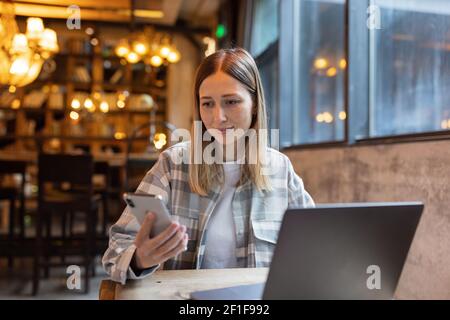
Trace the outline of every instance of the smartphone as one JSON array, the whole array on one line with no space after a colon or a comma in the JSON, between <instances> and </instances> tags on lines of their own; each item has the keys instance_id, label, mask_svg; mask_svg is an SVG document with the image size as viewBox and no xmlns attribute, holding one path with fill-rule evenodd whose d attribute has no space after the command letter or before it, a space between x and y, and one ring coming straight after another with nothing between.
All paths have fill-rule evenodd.
<instances>
[{"instance_id":1,"label":"smartphone","mask_svg":"<svg viewBox=\"0 0 450 320\"><path fill-rule=\"evenodd\" d=\"M169 227L172 221L170 213L168 209L163 201L161 196L148 194L124 193L123 198L126 203L129 207L132 214L137 218L138 222L142 225L146 215L149 211L153 212L156 216L150 235L151 238L157 235Z\"/></svg>"}]
</instances>

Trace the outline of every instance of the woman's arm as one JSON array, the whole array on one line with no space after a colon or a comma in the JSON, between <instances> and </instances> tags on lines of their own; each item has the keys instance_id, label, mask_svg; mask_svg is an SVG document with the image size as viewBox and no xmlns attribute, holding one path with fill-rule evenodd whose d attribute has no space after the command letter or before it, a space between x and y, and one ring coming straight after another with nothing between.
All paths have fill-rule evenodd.
<instances>
[{"instance_id":1,"label":"woman's arm","mask_svg":"<svg viewBox=\"0 0 450 320\"><path fill-rule=\"evenodd\" d=\"M140 225L135 217L129 210L127 206L119 219L110 229L110 235L109 246L104 255L102 261L104 268L113 281L125 283L126 279L135 279L144 277L150 274L157 269L160 265L137 272L136 268L130 267L136 248L134 243L138 232L140 228ZM163 200L166 204L170 203L170 176L169 157L163 152L160 156L157 162L145 176L136 191L138 193L143 193L163 196Z\"/></svg>"}]
</instances>

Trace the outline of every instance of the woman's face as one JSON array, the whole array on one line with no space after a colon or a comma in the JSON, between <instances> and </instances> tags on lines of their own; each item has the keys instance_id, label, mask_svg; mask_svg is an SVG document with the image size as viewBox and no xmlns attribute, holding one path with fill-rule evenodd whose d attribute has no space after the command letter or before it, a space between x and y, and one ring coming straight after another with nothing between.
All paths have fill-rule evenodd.
<instances>
[{"instance_id":1,"label":"woman's face","mask_svg":"<svg viewBox=\"0 0 450 320\"><path fill-rule=\"evenodd\" d=\"M241 129L245 131L250 128L252 122L253 108L252 97L246 88L237 80L221 71L218 71L205 79L201 84L199 90L200 116L203 123L210 134L218 141L225 144L235 141L228 141L232 136L230 135L234 130ZM228 131L228 138L226 135L228 129L233 129Z\"/></svg>"}]
</instances>

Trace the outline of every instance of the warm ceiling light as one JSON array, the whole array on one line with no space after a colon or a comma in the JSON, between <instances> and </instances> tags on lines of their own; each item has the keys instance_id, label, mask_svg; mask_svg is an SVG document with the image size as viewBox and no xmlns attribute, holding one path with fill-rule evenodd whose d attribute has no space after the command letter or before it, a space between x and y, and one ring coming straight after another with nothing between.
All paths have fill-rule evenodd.
<instances>
[{"instance_id":1,"label":"warm ceiling light","mask_svg":"<svg viewBox=\"0 0 450 320\"><path fill-rule=\"evenodd\" d=\"M89 110L90 109L94 108L93 107L93 101L89 98L87 98L84 102L84 107Z\"/></svg>"},{"instance_id":2,"label":"warm ceiling light","mask_svg":"<svg viewBox=\"0 0 450 320\"><path fill-rule=\"evenodd\" d=\"M15 93L16 91L16 87L14 86L9 86L8 92L9 91L11 93Z\"/></svg>"},{"instance_id":3,"label":"warm ceiling light","mask_svg":"<svg viewBox=\"0 0 450 320\"><path fill-rule=\"evenodd\" d=\"M71 103L71 107L74 109L80 109L81 105L79 100L75 98L74 98Z\"/></svg>"},{"instance_id":4,"label":"warm ceiling light","mask_svg":"<svg viewBox=\"0 0 450 320\"><path fill-rule=\"evenodd\" d=\"M19 33L21 34L16 34L13 39L12 44L11 50L10 50L12 54L20 54L25 53L29 50L28 45L28 39L25 34Z\"/></svg>"},{"instance_id":5,"label":"warm ceiling light","mask_svg":"<svg viewBox=\"0 0 450 320\"><path fill-rule=\"evenodd\" d=\"M170 52L167 58L167 60L171 63L177 63L180 59L180 55L178 51L176 50L174 50Z\"/></svg>"},{"instance_id":6,"label":"warm ceiling light","mask_svg":"<svg viewBox=\"0 0 450 320\"><path fill-rule=\"evenodd\" d=\"M118 94L118 99L123 101L126 100L127 96L129 95L128 91L124 91Z\"/></svg>"},{"instance_id":7,"label":"warm ceiling light","mask_svg":"<svg viewBox=\"0 0 450 320\"><path fill-rule=\"evenodd\" d=\"M148 48L146 44L142 42L138 41L134 42L133 43L133 49L137 54L142 56L146 54L148 52Z\"/></svg>"},{"instance_id":8,"label":"warm ceiling light","mask_svg":"<svg viewBox=\"0 0 450 320\"><path fill-rule=\"evenodd\" d=\"M149 66L157 67L167 63L177 63L181 58L181 54L171 42L171 39L169 35L155 31L154 28L144 28L144 31L135 32L119 41L114 49L117 56L125 58L121 60L122 64L130 63L133 64L142 60L146 67Z\"/></svg>"},{"instance_id":9,"label":"warm ceiling light","mask_svg":"<svg viewBox=\"0 0 450 320\"><path fill-rule=\"evenodd\" d=\"M102 101L100 104L100 109L103 113L107 113L109 110L109 105L106 101Z\"/></svg>"},{"instance_id":10,"label":"warm ceiling light","mask_svg":"<svg viewBox=\"0 0 450 320\"><path fill-rule=\"evenodd\" d=\"M125 138L126 136L127 135L123 132L115 132L114 137L115 139L120 140Z\"/></svg>"},{"instance_id":11,"label":"warm ceiling light","mask_svg":"<svg viewBox=\"0 0 450 320\"><path fill-rule=\"evenodd\" d=\"M73 111L71 111L69 115L72 120L78 120L79 118L79 114L77 112Z\"/></svg>"},{"instance_id":12,"label":"warm ceiling light","mask_svg":"<svg viewBox=\"0 0 450 320\"><path fill-rule=\"evenodd\" d=\"M153 141L155 148L159 150L160 149L165 145L167 144L167 138L165 134L163 133L156 133L153 139Z\"/></svg>"},{"instance_id":13,"label":"warm ceiling light","mask_svg":"<svg viewBox=\"0 0 450 320\"><path fill-rule=\"evenodd\" d=\"M88 35L93 35L94 33L94 29L92 27L88 27L85 29L85 33Z\"/></svg>"},{"instance_id":14,"label":"warm ceiling light","mask_svg":"<svg viewBox=\"0 0 450 320\"><path fill-rule=\"evenodd\" d=\"M333 116L330 114L332 113L326 112L323 113L324 121L324 122L329 123L333 122Z\"/></svg>"},{"instance_id":15,"label":"warm ceiling light","mask_svg":"<svg viewBox=\"0 0 450 320\"><path fill-rule=\"evenodd\" d=\"M326 59L322 58L317 58L314 62L314 67L317 69L323 69L327 67L328 65L328 61Z\"/></svg>"},{"instance_id":16,"label":"warm ceiling light","mask_svg":"<svg viewBox=\"0 0 450 320\"><path fill-rule=\"evenodd\" d=\"M10 74L13 75L22 76L26 75L30 68L28 56L21 56L16 59L13 62L9 71Z\"/></svg>"},{"instance_id":17,"label":"warm ceiling light","mask_svg":"<svg viewBox=\"0 0 450 320\"><path fill-rule=\"evenodd\" d=\"M150 60L150 64L155 67L157 67L161 66L161 65L163 61L161 57L157 55L153 55L155 56L152 56Z\"/></svg>"},{"instance_id":18,"label":"warm ceiling light","mask_svg":"<svg viewBox=\"0 0 450 320\"><path fill-rule=\"evenodd\" d=\"M339 115L339 119L341 120L345 120L346 118L346 112L344 111L340 111L338 117Z\"/></svg>"},{"instance_id":19,"label":"warm ceiling light","mask_svg":"<svg viewBox=\"0 0 450 320\"><path fill-rule=\"evenodd\" d=\"M40 40L39 45L46 50L53 52L57 52L59 50L57 42L57 36L55 31L51 29L46 28L43 32Z\"/></svg>"},{"instance_id":20,"label":"warm ceiling light","mask_svg":"<svg viewBox=\"0 0 450 320\"><path fill-rule=\"evenodd\" d=\"M19 99L15 99L12 101L11 108L14 109L19 109L21 104Z\"/></svg>"},{"instance_id":21,"label":"warm ceiling light","mask_svg":"<svg viewBox=\"0 0 450 320\"><path fill-rule=\"evenodd\" d=\"M324 121L324 117L322 113L318 113L320 114L317 114L316 119L317 122L322 122Z\"/></svg>"},{"instance_id":22,"label":"warm ceiling light","mask_svg":"<svg viewBox=\"0 0 450 320\"><path fill-rule=\"evenodd\" d=\"M100 92L94 92L93 94L93 98L97 100L100 100L101 96Z\"/></svg>"},{"instance_id":23,"label":"warm ceiling light","mask_svg":"<svg viewBox=\"0 0 450 320\"><path fill-rule=\"evenodd\" d=\"M126 56L127 57L125 57L128 62L132 64L136 63L140 60L140 56L135 52L134 51L130 51Z\"/></svg>"},{"instance_id":24,"label":"warm ceiling light","mask_svg":"<svg viewBox=\"0 0 450 320\"><path fill-rule=\"evenodd\" d=\"M57 40L56 33L50 29L45 29L41 18L31 17L26 20L26 30L24 34L18 32L19 29L15 17L14 3L11 1L4 1L0 3L1 20L0 21L0 62L0 85L12 85L18 87L22 87L32 82L37 78L46 59L47 59L59 50Z\"/></svg>"},{"instance_id":25,"label":"warm ceiling light","mask_svg":"<svg viewBox=\"0 0 450 320\"><path fill-rule=\"evenodd\" d=\"M340 59L339 63L339 67L342 69L345 69L347 66L347 61L344 59Z\"/></svg>"},{"instance_id":26,"label":"warm ceiling light","mask_svg":"<svg viewBox=\"0 0 450 320\"><path fill-rule=\"evenodd\" d=\"M26 36L30 39L36 40L39 39L41 35L44 30L44 26L43 22L41 18L33 17L31 17L27 19L27 27Z\"/></svg>"},{"instance_id":27,"label":"warm ceiling light","mask_svg":"<svg viewBox=\"0 0 450 320\"><path fill-rule=\"evenodd\" d=\"M169 55L171 51L169 46L165 45L163 45L160 49L159 51L159 55L163 58L167 58Z\"/></svg>"},{"instance_id":28,"label":"warm ceiling light","mask_svg":"<svg viewBox=\"0 0 450 320\"><path fill-rule=\"evenodd\" d=\"M90 42L92 46L97 46L99 44L99 40L96 38L92 38Z\"/></svg>"},{"instance_id":29,"label":"warm ceiling light","mask_svg":"<svg viewBox=\"0 0 450 320\"><path fill-rule=\"evenodd\" d=\"M116 55L120 57L125 57L130 51L128 44L129 43L125 40L121 40L115 50Z\"/></svg>"},{"instance_id":30,"label":"warm ceiling light","mask_svg":"<svg viewBox=\"0 0 450 320\"><path fill-rule=\"evenodd\" d=\"M142 18L154 18L159 19L164 17L164 12L160 10L148 10L138 9L133 11L134 16Z\"/></svg>"},{"instance_id":31,"label":"warm ceiling light","mask_svg":"<svg viewBox=\"0 0 450 320\"><path fill-rule=\"evenodd\" d=\"M332 68L327 69L326 74L328 77L332 77L336 76L337 72L337 69L334 67L330 67Z\"/></svg>"},{"instance_id":32,"label":"warm ceiling light","mask_svg":"<svg viewBox=\"0 0 450 320\"><path fill-rule=\"evenodd\" d=\"M117 107L121 109L125 107L125 102L122 100L118 100L117 103Z\"/></svg>"}]
</instances>

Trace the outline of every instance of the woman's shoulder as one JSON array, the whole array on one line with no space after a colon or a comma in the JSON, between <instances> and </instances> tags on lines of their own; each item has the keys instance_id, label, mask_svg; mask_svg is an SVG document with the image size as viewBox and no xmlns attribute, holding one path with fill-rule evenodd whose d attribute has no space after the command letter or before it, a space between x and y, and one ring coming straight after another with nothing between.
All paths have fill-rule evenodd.
<instances>
[{"instance_id":1,"label":"woman's shoulder","mask_svg":"<svg viewBox=\"0 0 450 320\"><path fill-rule=\"evenodd\" d=\"M170 146L161 153L167 156L173 156L178 154L181 152L188 152L190 147L191 141L183 141Z\"/></svg>"},{"instance_id":2,"label":"woman's shoulder","mask_svg":"<svg viewBox=\"0 0 450 320\"><path fill-rule=\"evenodd\" d=\"M170 164L168 166L176 165L187 164L189 160L189 155L190 141L183 142L177 143L173 145L162 151L159 157L159 161Z\"/></svg>"},{"instance_id":3,"label":"woman's shoulder","mask_svg":"<svg viewBox=\"0 0 450 320\"><path fill-rule=\"evenodd\" d=\"M279 164L285 166L290 163L290 159L283 153L276 149L269 147L267 149L267 154L270 161L274 164Z\"/></svg>"}]
</instances>

